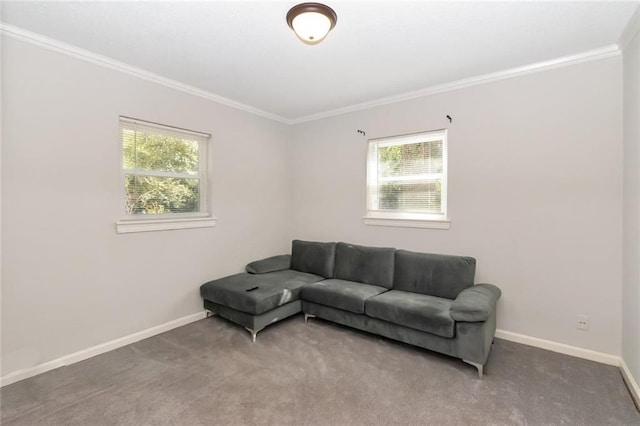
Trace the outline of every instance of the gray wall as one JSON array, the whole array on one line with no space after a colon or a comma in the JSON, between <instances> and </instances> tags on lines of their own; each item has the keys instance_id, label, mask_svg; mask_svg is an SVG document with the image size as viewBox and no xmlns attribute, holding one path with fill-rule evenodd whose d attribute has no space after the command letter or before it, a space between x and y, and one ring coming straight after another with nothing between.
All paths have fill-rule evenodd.
<instances>
[{"instance_id":1,"label":"gray wall","mask_svg":"<svg viewBox=\"0 0 640 426\"><path fill-rule=\"evenodd\" d=\"M2 273L2 375L27 368L203 310L197 287L205 281L240 271L249 260L289 250L290 197L287 162L287 126L197 97L8 38L3 38L2 219L3 268ZM117 235L114 224L121 216L119 114L211 133L211 196L214 212L219 219L217 227Z\"/></svg>"},{"instance_id":2,"label":"gray wall","mask_svg":"<svg viewBox=\"0 0 640 426\"><path fill-rule=\"evenodd\" d=\"M498 327L505 330L615 355L620 355L622 231L622 58L618 56L453 91L298 125L294 130L292 146L294 229L295 237L318 240L335 240L432 252L469 255L478 258L477 281L493 282L502 288ZM413 229L365 226L362 219L365 213L365 178L367 139L442 128L449 129L449 202L450 230ZM592 325L588 333L576 329L577 315L589 315ZM366 138L357 133L357 128L366 131ZM452 124L444 117L451 114Z\"/></svg>"}]
</instances>

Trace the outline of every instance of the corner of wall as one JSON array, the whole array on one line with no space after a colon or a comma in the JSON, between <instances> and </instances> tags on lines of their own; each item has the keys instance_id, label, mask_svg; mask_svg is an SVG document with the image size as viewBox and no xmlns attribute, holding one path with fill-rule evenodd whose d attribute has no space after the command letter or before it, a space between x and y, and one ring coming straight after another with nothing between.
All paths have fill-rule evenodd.
<instances>
[{"instance_id":1,"label":"corner of wall","mask_svg":"<svg viewBox=\"0 0 640 426\"><path fill-rule=\"evenodd\" d=\"M2 172L2 143L3 135L2 137L3 122L2 118L3 116L2 105L3 107L2 94L3 69L2 64L4 63L2 46L3 46L2 38L0 35L0 324L3 324L2 316L3 312L2 305L2 295L3 291L2 282L2 264L3 266L2 257L2 178L1 180ZM2 354L2 331L0 325L0 354ZM0 6L0 18L1 16L1 8Z\"/></svg>"},{"instance_id":2,"label":"corner of wall","mask_svg":"<svg viewBox=\"0 0 640 426\"><path fill-rule=\"evenodd\" d=\"M637 234L640 229L640 220L638 214L640 210L640 174L638 170L640 163L640 126L637 121L640 116L640 4L620 37L619 45L623 55L623 134L624 163L623 184L623 226L624 234L623 245L622 332L621 369L623 377L637 406L640 407L640 388L638 380L640 379L640 332L637 327L640 307L640 268L636 262L640 254L640 239Z\"/></svg>"},{"instance_id":3,"label":"corner of wall","mask_svg":"<svg viewBox=\"0 0 640 426\"><path fill-rule=\"evenodd\" d=\"M640 386L633 376L623 358L621 358L620 365L621 372L624 381L626 385L637 408L640 410Z\"/></svg>"},{"instance_id":4,"label":"corner of wall","mask_svg":"<svg viewBox=\"0 0 640 426\"><path fill-rule=\"evenodd\" d=\"M633 39L640 31L640 4L638 4L636 10L625 27L621 35L617 44L620 50L623 51L627 48Z\"/></svg>"}]
</instances>

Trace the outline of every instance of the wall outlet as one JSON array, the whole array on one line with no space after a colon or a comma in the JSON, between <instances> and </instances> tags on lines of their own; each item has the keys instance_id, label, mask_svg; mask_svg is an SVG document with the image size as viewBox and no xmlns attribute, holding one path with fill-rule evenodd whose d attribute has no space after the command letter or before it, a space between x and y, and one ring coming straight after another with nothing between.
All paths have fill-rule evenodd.
<instances>
[{"instance_id":1,"label":"wall outlet","mask_svg":"<svg viewBox=\"0 0 640 426\"><path fill-rule=\"evenodd\" d=\"M577 329L586 331L589 330L589 317L585 315L578 315L576 326Z\"/></svg>"}]
</instances>

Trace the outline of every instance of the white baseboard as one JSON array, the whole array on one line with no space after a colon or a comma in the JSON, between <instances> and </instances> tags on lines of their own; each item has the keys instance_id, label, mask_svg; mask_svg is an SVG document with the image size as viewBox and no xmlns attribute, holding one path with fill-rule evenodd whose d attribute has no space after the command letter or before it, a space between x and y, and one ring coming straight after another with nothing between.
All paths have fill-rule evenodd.
<instances>
[{"instance_id":1,"label":"white baseboard","mask_svg":"<svg viewBox=\"0 0 640 426\"><path fill-rule=\"evenodd\" d=\"M16 371L8 374L0 378L0 387L8 385L46 372L61 367L82 361L104 353L139 341L184 325L188 324L206 317L205 311L193 314L153 327L101 344L70 354L64 356L29 368Z\"/></svg>"},{"instance_id":2,"label":"white baseboard","mask_svg":"<svg viewBox=\"0 0 640 426\"><path fill-rule=\"evenodd\" d=\"M494 336L503 339L556 352L609 365L621 367L621 358L618 356L600 352L565 344L529 336L513 332L497 329Z\"/></svg>"},{"instance_id":3,"label":"white baseboard","mask_svg":"<svg viewBox=\"0 0 640 426\"><path fill-rule=\"evenodd\" d=\"M552 351L617 367L620 369L624 381L636 406L640 409L640 387L622 357L578 347L525 335L508 331L497 329L495 335L498 338Z\"/></svg>"},{"instance_id":4,"label":"white baseboard","mask_svg":"<svg viewBox=\"0 0 640 426\"><path fill-rule=\"evenodd\" d=\"M8 385L46 372L51 370L78 362L162 333L207 317L205 311L193 314L98 345L32 367L14 372L0 378L0 387ZM498 329L494 335L498 338L544 349L572 356L619 367L637 405L640 406L640 388L623 359L617 356L525 335Z\"/></svg>"},{"instance_id":5,"label":"white baseboard","mask_svg":"<svg viewBox=\"0 0 640 426\"><path fill-rule=\"evenodd\" d=\"M638 383L634 378L625 362L623 358L621 358L620 363L620 367L622 374L624 380L637 407L640 409L640 387Z\"/></svg>"}]
</instances>

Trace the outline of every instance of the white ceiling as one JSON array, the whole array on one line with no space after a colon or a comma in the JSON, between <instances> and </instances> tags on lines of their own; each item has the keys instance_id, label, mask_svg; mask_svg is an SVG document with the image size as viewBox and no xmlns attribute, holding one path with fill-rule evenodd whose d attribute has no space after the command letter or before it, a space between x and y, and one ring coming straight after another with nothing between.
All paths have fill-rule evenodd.
<instances>
[{"instance_id":1,"label":"white ceiling","mask_svg":"<svg viewBox=\"0 0 640 426\"><path fill-rule=\"evenodd\" d=\"M326 1L338 14L337 26L322 44L315 46L305 45L296 38L285 22L286 12L298 1L174 2L2 2L2 22L97 53L280 117L289 121L473 77L537 63L614 45L638 6L638 1L586 2L460 2L396 1Z\"/></svg>"}]
</instances>

